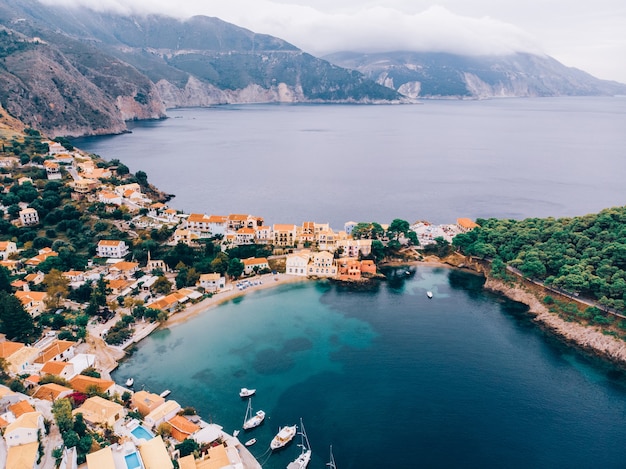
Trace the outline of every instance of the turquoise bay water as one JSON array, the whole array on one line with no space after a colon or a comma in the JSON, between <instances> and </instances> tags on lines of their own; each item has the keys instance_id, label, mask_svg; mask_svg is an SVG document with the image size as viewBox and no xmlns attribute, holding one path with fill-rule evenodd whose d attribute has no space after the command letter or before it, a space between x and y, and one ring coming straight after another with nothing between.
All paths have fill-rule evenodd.
<instances>
[{"instance_id":1,"label":"turquoise bay water","mask_svg":"<svg viewBox=\"0 0 626 469\"><path fill-rule=\"evenodd\" d=\"M323 283L308 282L254 293L209 311L173 328L157 332L140 344L139 350L114 373L117 382L133 375L136 388L143 386L154 392L171 389L171 398L195 407L204 419L217 422L230 432L241 427L247 404L237 396L241 386L257 388L252 407L265 410L268 416L263 426L239 437L244 441L254 436L259 442L250 450L264 463L269 442L279 426L295 424L303 417L313 449L312 468L324 466L332 443L339 468L418 467L604 467L624 467L626 452L626 382L623 375L567 349L545 335L529 321L523 306L483 292L481 277L448 269L420 267L409 277L404 270L392 272L389 280L364 291ZM265 468L281 468L296 456L299 449L294 445L268 458ZM425 295L428 289L436 294L430 301Z\"/></svg>"}]
</instances>

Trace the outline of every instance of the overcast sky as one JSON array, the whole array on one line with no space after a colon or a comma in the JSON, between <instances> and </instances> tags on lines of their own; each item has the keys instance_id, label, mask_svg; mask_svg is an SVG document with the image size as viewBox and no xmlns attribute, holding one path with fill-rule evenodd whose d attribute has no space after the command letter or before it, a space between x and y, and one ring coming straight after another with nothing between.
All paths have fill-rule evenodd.
<instances>
[{"instance_id":1,"label":"overcast sky","mask_svg":"<svg viewBox=\"0 0 626 469\"><path fill-rule=\"evenodd\" d=\"M127 13L159 12L181 17L199 14L214 16L260 33L270 34L282 38L315 55L344 50L371 52L390 50L429 50L476 54L527 51L548 54L566 65L579 68L601 78L626 82L626 0L469 0L313 0L42 0L47 3L80 4L100 9L109 7Z\"/></svg>"}]
</instances>

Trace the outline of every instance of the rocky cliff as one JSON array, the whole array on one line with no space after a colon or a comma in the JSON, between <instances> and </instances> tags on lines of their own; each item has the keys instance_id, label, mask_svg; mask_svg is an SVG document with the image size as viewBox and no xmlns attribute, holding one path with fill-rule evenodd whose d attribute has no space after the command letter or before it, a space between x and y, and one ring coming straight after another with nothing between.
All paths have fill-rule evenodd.
<instances>
[{"instance_id":1,"label":"rocky cliff","mask_svg":"<svg viewBox=\"0 0 626 469\"><path fill-rule=\"evenodd\" d=\"M360 71L378 83L396 90L409 97L437 98L442 97L469 98L566 96L608 96L626 93L626 85L620 83L598 79L582 71L567 67L550 57L524 53L518 53L501 56L463 56L445 53L411 52L404 51L370 54L340 52L324 57L333 63Z\"/></svg>"}]
</instances>

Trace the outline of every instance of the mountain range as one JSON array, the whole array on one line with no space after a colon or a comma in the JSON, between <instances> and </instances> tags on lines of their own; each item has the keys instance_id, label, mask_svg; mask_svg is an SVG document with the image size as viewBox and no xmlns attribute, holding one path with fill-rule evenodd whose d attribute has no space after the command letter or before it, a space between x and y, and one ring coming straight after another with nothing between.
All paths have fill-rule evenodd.
<instances>
[{"instance_id":1,"label":"mountain range","mask_svg":"<svg viewBox=\"0 0 626 469\"><path fill-rule=\"evenodd\" d=\"M87 9L44 5L35 0L4 0L0 6L0 104L10 115L51 136L73 136L118 133L126 131L126 121L165 118L167 108L234 103L272 102L377 103L411 102L422 97L461 97L591 95L626 94L626 85L598 80L578 70L566 68L553 59L525 54L511 56L474 58L461 56L407 52L376 54L337 53L325 58L317 58L278 38L253 32L215 18L198 16L183 20L158 15L126 16Z\"/></svg>"}]
</instances>

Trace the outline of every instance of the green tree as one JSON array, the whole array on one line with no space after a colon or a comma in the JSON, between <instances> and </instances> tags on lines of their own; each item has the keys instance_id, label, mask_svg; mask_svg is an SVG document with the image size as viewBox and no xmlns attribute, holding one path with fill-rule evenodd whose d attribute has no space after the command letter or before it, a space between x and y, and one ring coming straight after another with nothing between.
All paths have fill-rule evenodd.
<instances>
[{"instance_id":1,"label":"green tree","mask_svg":"<svg viewBox=\"0 0 626 469\"><path fill-rule=\"evenodd\" d=\"M172 288L172 284L165 276L161 276L157 278L157 279L154 283L152 289L157 293L164 294L169 294Z\"/></svg>"},{"instance_id":2,"label":"green tree","mask_svg":"<svg viewBox=\"0 0 626 469\"><path fill-rule=\"evenodd\" d=\"M199 447L198 443L191 439L188 438L179 444L175 445L175 449L180 450L180 456L183 457L194 453L198 451L200 447Z\"/></svg>"},{"instance_id":3,"label":"green tree","mask_svg":"<svg viewBox=\"0 0 626 469\"><path fill-rule=\"evenodd\" d=\"M394 219L389 226L387 233L390 238L394 239L398 239L400 235L405 235L410 232L410 226L408 222L404 220L400 219Z\"/></svg>"},{"instance_id":4,"label":"green tree","mask_svg":"<svg viewBox=\"0 0 626 469\"><path fill-rule=\"evenodd\" d=\"M228 266L227 274L233 278L237 278L242 275L242 274L244 270L244 264L238 258L234 258L229 261Z\"/></svg>"},{"instance_id":5,"label":"green tree","mask_svg":"<svg viewBox=\"0 0 626 469\"><path fill-rule=\"evenodd\" d=\"M10 271L5 267L4 266L0 266L0 291L8 292L12 291L10 275Z\"/></svg>"},{"instance_id":6,"label":"green tree","mask_svg":"<svg viewBox=\"0 0 626 469\"><path fill-rule=\"evenodd\" d=\"M67 398L63 398L55 400L52 406L52 413L55 419L55 421L62 435L67 432L73 428L73 424L72 409L71 401Z\"/></svg>"},{"instance_id":7,"label":"green tree","mask_svg":"<svg viewBox=\"0 0 626 469\"><path fill-rule=\"evenodd\" d=\"M28 342L30 337L34 334L35 329L32 317L24 309L20 301L13 295L0 290L0 330L5 334L7 339L12 340L16 340L22 342Z\"/></svg>"}]
</instances>

